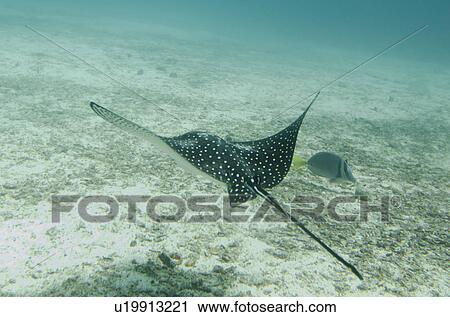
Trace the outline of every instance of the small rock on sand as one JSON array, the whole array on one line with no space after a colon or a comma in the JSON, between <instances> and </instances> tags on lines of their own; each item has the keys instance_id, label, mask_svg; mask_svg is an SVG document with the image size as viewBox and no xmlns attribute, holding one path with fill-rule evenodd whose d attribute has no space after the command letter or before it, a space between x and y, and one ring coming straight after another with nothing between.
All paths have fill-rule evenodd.
<instances>
[{"instance_id":1,"label":"small rock on sand","mask_svg":"<svg viewBox=\"0 0 450 317\"><path fill-rule=\"evenodd\" d=\"M160 253L158 256L159 260L161 261L163 265L169 268L174 268L175 266L175 264L169 256L164 253Z\"/></svg>"}]
</instances>

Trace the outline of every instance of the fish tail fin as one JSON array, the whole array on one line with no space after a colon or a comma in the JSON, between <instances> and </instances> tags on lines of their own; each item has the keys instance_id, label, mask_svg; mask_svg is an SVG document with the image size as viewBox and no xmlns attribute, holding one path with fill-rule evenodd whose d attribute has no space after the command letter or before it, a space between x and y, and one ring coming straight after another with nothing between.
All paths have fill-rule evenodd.
<instances>
[{"instance_id":1,"label":"fish tail fin","mask_svg":"<svg viewBox=\"0 0 450 317\"><path fill-rule=\"evenodd\" d=\"M306 166L307 165L307 161L299 155L298 154L294 154L292 159L292 163L291 163L293 171L294 170L298 170Z\"/></svg>"},{"instance_id":2,"label":"fish tail fin","mask_svg":"<svg viewBox=\"0 0 450 317\"><path fill-rule=\"evenodd\" d=\"M320 244L324 249L345 266L351 270L360 280L364 280L362 276L356 268L355 266L348 262L326 244L317 236L313 233L296 217L284 210L275 198L272 197L268 192L261 188L255 187L255 193L262 197L267 201L273 206L275 207L278 212L289 219L302 229L302 230L314 240Z\"/></svg>"}]
</instances>

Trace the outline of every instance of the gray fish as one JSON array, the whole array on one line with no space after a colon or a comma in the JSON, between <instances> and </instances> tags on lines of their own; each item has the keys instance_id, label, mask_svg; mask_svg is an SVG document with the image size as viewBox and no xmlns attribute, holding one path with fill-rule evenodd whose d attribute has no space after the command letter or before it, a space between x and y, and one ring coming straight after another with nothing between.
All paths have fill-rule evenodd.
<instances>
[{"instance_id":1,"label":"gray fish","mask_svg":"<svg viewBox=\"0 0 450 317\"><path fill-rule=\"evenodd\" d=\"M335 153L327 152L319 152L312 156L308 161L308 167L313 174L327 178L333 182L357 182L352 173L352 170L347 161L343 159Z\"/></svg>"},{"instance_id":2,"label":"gray fish","mask_svg":"<svg viewBox=\"0 0 450 317\"><path fill-rule=\"evenodd\" d=\"M177 162L187 169L204 175L227 185L231 207L235 206L260 196L272 205L282 215L292 221L333 256L352 271L358 278L362 279L361 275L354 266L345 260L309 230L305 226L297 217L284 210L275 198L270 195L265 189L274 187L282 181L289 171L300 127L307 112L317 98L320 93L317 93L307 109L291 124L281 131L269 137L258 140L245 142L235 142L231 140L226 140L206 132L193 131L174 137L165 137L157 135L147 129L136 124L93 102L89 103L94 112L107 121L124 130L145 138L166 152Z\"/></svg>"}]
</instances>

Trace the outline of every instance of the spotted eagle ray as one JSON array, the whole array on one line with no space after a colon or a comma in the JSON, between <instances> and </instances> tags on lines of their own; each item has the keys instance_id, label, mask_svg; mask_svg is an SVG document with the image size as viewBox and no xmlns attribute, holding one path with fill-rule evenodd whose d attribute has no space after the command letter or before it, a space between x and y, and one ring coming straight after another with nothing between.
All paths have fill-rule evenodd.
<instances>
[{"instance_id":1,"label":"spotted eagle ray","mask_svg":"<svg viewBox=\"0 0 450 317\"><path fill-rule=\"evenodd\" d=\"M269 137L254 141L240 142L228 141L206 132L192 131L176 137L162 137L148 130L93 102L90 103L91 107L100 117L124 130L138 135L147 139L167 152L187 169L199 172L227 185L231 206L235 206L260 196L272 205L278 213L291 220L335 258L354 273L362 281L362 276L355 267L344 259L307 228L297 217L284 210L280 203L265 190L277 185L282 181L289 171L300 127L306 114L322 91L351 74L363 66L419 33L429 26L424 25L327 83L310 95L303 98L294 104L288 107L287 111L308 98L315 96L306 109L296 120L283 130ZM146 101L149 100L66 49L37 30L27 26L31 30L67 52L92 68Z\"/></svg>"},{"instance_id":2,"label":"spotted eagle ray","mask_svg":"<svg viewBox=\"0 0 450 317\"><path fill-rule=\"evenodd\" d=\"M278 213L292 221L317 242L339 261L347 267L361 280L362 276L354 266L345 260L314 234L295 216L286 211L281 205L266 189L276 186L284 179L290 168L300 127L306 114L321 92L318 92L304 112L291 124L276 134L259 140L243 142L226 141L218 136L205 132L193 131L174 137L166 137L160 136L137 124L93 102L89 103L95 113L110 123L126 131L143 137L166 152L182 166L192 171L192 167L197 171L227 185L230 203L232 207L260 196L272 205Z\"/></svg>"}]
</instances>

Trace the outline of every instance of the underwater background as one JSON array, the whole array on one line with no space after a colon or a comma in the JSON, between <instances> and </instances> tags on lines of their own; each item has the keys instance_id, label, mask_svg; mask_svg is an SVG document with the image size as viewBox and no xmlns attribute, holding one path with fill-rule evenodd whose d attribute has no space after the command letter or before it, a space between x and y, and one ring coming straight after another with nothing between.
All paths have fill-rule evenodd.
<instances>
[{"instance_id":1,"label":"underwater background","mask_svg":"<svg viewBox=\"0 0 450 317\"><path fill-rule=\"evenodd\" d=\"M450 1L330 1L257 0L127 1L43 1L0 0L0 296L307 296L450 296L449 274L450 144ZM196 194L226 194L225 187L186 173L156 148L98 118L88 105L92 100L163 136L173 136L194 130L204 130L232 140L251 140L269 136L289 125L306 107L306 103L288 107L425 23L429 28L323 91L303 123L296 145L296 154L306 159L320 151L335 152L347 159L370 205L379 205L383 196L395 197L388 222L375 213L366 221L338 221L325 212L319 217L303 217L308 227L360 270L365 279L361 282L300 230L283 222L154 223L146 214L144 205L139 205L136 224L129 221L122 203L119 216L104 224L85 222L75 210L62 214L60 223L51 222L52 195L140 195L173 194L186 198ZM338 196L353 196L355 189L353 184L332 184L303 168L291 170L285 180L270 192L285 204L300 194L318 197L327 202ZM341 207L343 214L358 214L359 202ZM250 215L263 203L259 198L248 203ZM24 26L28 25L49 37L55 45Z\"/></svg>"}]
</instances>

